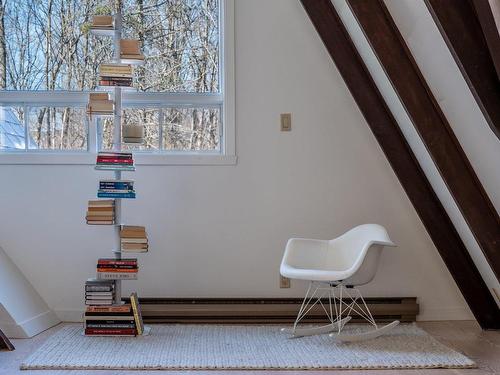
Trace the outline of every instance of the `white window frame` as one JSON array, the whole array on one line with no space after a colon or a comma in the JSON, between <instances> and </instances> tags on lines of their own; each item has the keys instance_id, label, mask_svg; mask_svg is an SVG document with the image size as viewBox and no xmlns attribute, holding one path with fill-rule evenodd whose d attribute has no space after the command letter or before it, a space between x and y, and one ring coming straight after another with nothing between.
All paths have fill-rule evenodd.
<instances>
[{"instance_id":1,"label":"white window frame","mask_svg":"<svg viewBox=\"0 0 500 375\"><path fill-rule=\"evenodd\" d=\"M155 93L123 92L123 108L141 106L153 108L183 108L188 107L195 108L220 108L222 113L220 131L220 150L214 151L167 151L163 150L145 151L134 151L135 165L233 165L237 163L235 129L235 71L234 64L235 60L234 33L234 0L220 0L220 34L221 61L219 63L221 73L220 80L221 93L179 93L161 92ZM26 146L24 150L0 151L0 165L32 164L37 165L91 165L95 164L97 150L97 122L95 118L87 122L87 150L75 151L33 150ZM86 107L89 92L63 91L0 91L0 106L22 106L31 108L44 106L57 107ZM25 134L27 131L27 116L25 116Z\"/></svg>"}]
</instances>

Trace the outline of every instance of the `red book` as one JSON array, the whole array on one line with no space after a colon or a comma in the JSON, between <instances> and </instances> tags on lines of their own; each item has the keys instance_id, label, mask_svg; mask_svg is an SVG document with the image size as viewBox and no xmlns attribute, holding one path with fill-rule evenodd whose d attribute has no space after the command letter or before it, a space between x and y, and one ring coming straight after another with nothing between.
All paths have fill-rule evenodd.
<instances>
[{"instance_id":1,"label":"red book","mask_svg":"<svg viewBox=\"0 0 500 375\"><path fill-rule=\"evenodd\" d=\"M126 313L130 312L132 306L128 305L120 305L118 306L87 306L86 311L86 312L93 313Z\"/></svg>"},{"instance_id":2,"label":"red book","mask_svg":"<svg viewBox=\"0 0 500 375\"><path fill-rule=\"evenodd\" d=\"M97 270L98 273L138 273L138 268L128 269L112 268L108 268L98 267Z\"/></svg>"},{"instance_id":3,"label":"red book","mask_svg":"<svg viewBox=\"0 0 500 375\"><path fill-rule=\"evenodd\" d=\"M136 266L137 264L137 259L124 259L120 260L108 259L99 259L98 261L98 265L127 265Z\"/></svg>"},{"instance_id":4,"label":"red book","mask_svg":"<svg viewBox=\"0 0 500 375\"><path fill-rule=\"evenodd\" d=\"M132 83L133 82L123 81L118 81L104 80L100 80L99 83L102 86L118 86L131 87Z\"/></svg>"},{"instance_id":5,"label":"red book","mask_svg":"<svg viewBox=\"0 0 500 375\"><path fill-rule=\"evenodd\" d=\"M98 155L97 158L100 159L114 159L122 161L128 160L132 160L133 158L132 156L128 156L110 155Z\"/></svg>"},{"instance_id":6,"label":"red book","mask_svg":"<svg viewBox=\"0 0 500 375\"><path fill-rule=\"evenodd\" d=\"M131 159L118 159L104 158L98 157L97 160L98 163L104 163L123 164L133 164L133 160Z\"/></svg>"},{"instance_id":7,"label":"red book","mask_svg":"<svg viewBox=\"0 0 500 375\"><path fill-rule=\"evenodd\" d=\"M125 158L132 158L133 156L133 154L132 153L122 152L99 152L97 156L99 157L103 157L120 158L118 159Z\"/></svg>"},{"instance_id":8,"label":"red book","mask_svg":"<svg viewBox=\"0 0 500 375\"><path fill-rule=\"evenodd\" d=\"M136 329L134 328L120 329L111 329L91 328L86 328L85 331L85 335L110 335L131 336L136 336Z\"/></svg>"}]
</instances>

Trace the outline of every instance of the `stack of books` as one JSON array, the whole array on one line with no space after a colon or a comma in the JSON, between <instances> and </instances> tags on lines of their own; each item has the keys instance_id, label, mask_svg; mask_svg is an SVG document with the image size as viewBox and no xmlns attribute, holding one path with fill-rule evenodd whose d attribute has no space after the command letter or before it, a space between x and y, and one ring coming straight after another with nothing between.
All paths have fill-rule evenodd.
<instances>
[{"instance_id":1,"label":"stack of books","mask_svg":"<svg viewBox=\"0 0 500 375\"><path fill-rule=\"evenodd\" d=\"M97 194L98 198L135 198L136 196L134 188L134 181L130 180L101 180L99 184L99 189Z\"/></svg>"},{"instance_id":2,"label":"stack of books","mask_svg":"<svg viewBox=\"0 0 500 375\"><path fill-rule=\"evenodd\" d=\"M86 217L87 224L92 225L113 225L115 222L115 200L89 200L88 203L88 207Z\"/></svg>"},{"instance_id":3,"label":"stack of books","mask_svg":"<svg viewBox=\"0 0 500 375\"><path fill-rule=\"evenodd\" d=\"M146 232L145 227L139 226L135 226L123 225L120 227L121 249L122 252L148 252L148 241Z\"/></svg>"},{"instance_id":4,"label":"stack of books","mask_svg":"<svg viewBox=\"0 0 500 375\"><path fill-rule=\"evenodd\" d=\"M109 306L91 306L87 307L84 316L85 335L98 336L134 336L143 334L144 328L138 300L136 293L132 293L129 304Z\"/></svg>"},{"instance_id":5,"label":"stack of books","mask_svg":"<svg viewBox=\"0 0 500 375\"><path fill-rule=\"evenodd\" d=\"M140 50L140 44L139 40L123 39L120 42L120 58L126 60L144 60L144 56Z\"/></svg>"},{"instance_id":6,"label":"stack of books","mask_svg":"<svg viewBox=\"0 0 500 375\"><path fill-rule=\"evenodd\" d=\"M92 25L91 26L91 30L102 30L106 31L113 30L114 28L113 21L113 17L108 15L98 15L93 17Z\"/></svg>"},{"instance_id":7,"label":"stack of books","mask_svg":"<svg viewBox=\"0 0 500 375\"><path fill-rule=\"evenodd\" d=\"M85 305L112 305L114 300L115 294L115 284L114 280L108 280L88 279L85 284Z\"/></svg>"},{"instance_id":8,"label":"stack of books","mask_svg":"<svg viewBox=\"0 0 500 375\"><path fill-rule=\"evenodd\" d=\"M89 96L89 102L87 106L87 112L90 116L94 115L107 116L114 114L114 106L113 101L109 99L109 93L91 93Z\"/></svg>"},{"instance_id":9,"label":"stack of books","mask_svg":"<svg viewBox=\"0 0 500 375\"><path fill-rule=\"evenodd\" d=\"M132 153L122 152L99 152L97 156L96 165L96 169L108 169L125 170L135 170L134 164L133 157Z\"/></svg>"},{"instance_id":10,"label":"stack of books","mask_svg":"<svg viewBox=\"0 0 500 375\"><path fill-rule=\"evenodd\" d=\"M97 269L97 280L116 280L129 279L133 280L137 279L138 270L138 266L137 259L134 258L130 259L124 259L104 258L98 260Z\"/></svg>"},{"instance_id":11,"label":"stack of books","mask_svg":"<svg viewBox=\"0 0 500 375\"><path fill-rule=\"evenodd\" d=\"M139 144L143 142L144 132L144 126L138 125L133 124L135 125L129 124L131 125L123 125L122 128L122 134L123 142L126 143L139 143Z\"/></svg>"},{"instance_id":12,"label":"stack of books","mask_svg":"<svg viewBox=\"0 0 500 375\"><path fill-rule=\"evenodd\" d=\"M127 64L122 64L115 63L111 64L101 64L99 69L100 73L100 79L99 84L102 86L121 86L128 87L132 86L133 69L131 65Z\"/></svg>"},{"instance_id":13,"label":"stack of books","mask_svg":"<svg viewBox=\"0 0 500 375\"><path fill-rule=\"evenodd\" d=\"M137 330L131 305L118 305L106 307L94 306L87 307L84 316L85 335L100 336L136 336Z\"/></svg>"}]
</instances>

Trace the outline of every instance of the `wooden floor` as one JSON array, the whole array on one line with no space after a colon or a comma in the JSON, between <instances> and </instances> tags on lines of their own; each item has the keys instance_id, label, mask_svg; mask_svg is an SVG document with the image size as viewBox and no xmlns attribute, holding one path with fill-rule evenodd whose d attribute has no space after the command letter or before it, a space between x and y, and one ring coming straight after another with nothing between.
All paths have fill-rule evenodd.
<instances>
[{"instance_id":1,"label":"wooden floor","mask_svg":"<svg viewBox=\"0 0 500 375\"><path fill-rule=\"evenodd\" d=\"M433 375L456 374L482 375L489 374L500 374L500 331L481 331L475 322L431 322L419 323L420 326L444 344L449 346L473 359L478 365L479 369L455 370L440 369L430 370L380 370L358 371L352 370L320 371L226 371L227 375L242 375L270 373L272 372L276 375L288 375L301 373L307 375L319 375L341 374L346 375L369 374L381 375L390 374L418 375L429 374ZM32 339L18 340L13 340L16 350L12 352L0 351L0 375L23 374L28 375L65 374L78 375L85 374L106 375L117 374L121 375L158 374L159 371L40 371L19 371L19 363L32 352L50 335L60 329L61 325L49 330ZM169 375L175 373L188 373L216 375L225 371L168 371Z\"/></svg>"}]
</instances>

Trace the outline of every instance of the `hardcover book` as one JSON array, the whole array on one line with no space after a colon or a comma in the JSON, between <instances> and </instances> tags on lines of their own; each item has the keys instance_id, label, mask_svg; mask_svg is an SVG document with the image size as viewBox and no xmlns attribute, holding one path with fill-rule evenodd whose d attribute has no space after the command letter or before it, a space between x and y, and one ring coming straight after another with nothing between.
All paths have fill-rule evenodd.
<instances>
[{"instance_id":1,"label":"hardcover book","mask_svg":"<svg viewBox=\"0 0 500 375\"><path fill-rule=\"evenodd\" d=\"M137 334L141 336L144 331L144 326L142 318L142 316L138 299L137 294L133 292L130 297L131 304L134 316L135 324L136 324Z\"/></svg>"},{"instance_id":2,"label":"hardcover book","mask_svg":"<svg viewBox=\"0 0 500 375\"><path fill-rule=\"evenodd\" d=\"M121 243L124 244L146 244L148 243L148 239L146 238L135 238L131 237L129 238L125 237L124 239L122 236L121 241Z\"/></svg>"},{"instance_id":3,"label":"hardcover book","mask_svg":"<svg viewBox=\"0 0 500 375\"><path fill-rule=\"evenodd\" d=\"M98 192L97 196L100 198L117 198L130 199L134 199L137 197L136 196L135 192L123 193L117 193L102 191L98 191Z\"/></svg>"},{"instance_id":4,"label":"hardcover book","mask_svg":"<svg viewBox=\"0 0 500 375\"><path fill-rule=\"evenodd\" d=\"M91 200L88 202L88 206L91 207L114 207L115 203L115 201L113 200Z\"/></svg>"},{"instance_id":5,"label":"hardcover book","mask_svg":"<svg viewBox=\"0 0 500 375\"><path fill-rule=\"evenodd\" d=\"M126 322L129 323L135 323L134 315L133 314L125 315L112 315L114 316L106 315L96 315L88 316L86 313L84 319L85 323L89 322L93 323L106 324L104 323L111 324L118 324Z\"/></svg>"},{"instance_id":6,"label":"hardcover book","mask_svg":"<svg viewBox=\"0 0 500 375\"><path fill-rule=\"evenodd\" d=\"M125 305L118 305L107 307L89 307L86 309L86 313L131 313L131 305L127 304L123 304Z\"/></svg>"},{"instance_id":7,"label":"hardcover book","mask_svg":"<svg viewBox=\"0 0 500 375\"><path fill-rule=\"evenodd\" d=\"M113 18L112 16L104 15L95 15L97 16L93 16L92 25L93 28L113 28Z\"/></svg>"},{"instance_id":8,"label":"hardcover book","mask_svg":"<svg viewBox=\"0 0 500 375\"><path fill-rule=\"evenodd\" d=\"M94 328L86 328L85 331L85 335L90 335L88 336L95 335L117 336L136 336L136 330L134 329L106 329L98 328L100 329Z\"/></svg>"},{"instance_id":9,"label":"hardcover book","mask_svg":"<svg viewBox=\"0 0 500 375\"><path fill-rule=\"evenodd\" d=\"M137 258L114 259L112 259L114 258L101 258L98 260L98 264L102 264L119 265L137 265Z\"/></svg>"},{"instance_id":10,"label":"hardcover book","mask_svg":"<svg viewBox=\"0 0 500 375\"><path fill-rule=\"evenodd\" d=\"M107 280L136 280L137 278L137 272L126 273L110 272L97 272L97 277L98 279Z\"/></svg>"}]
</instances>

